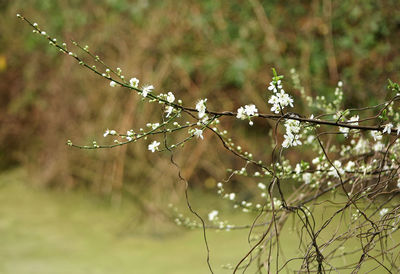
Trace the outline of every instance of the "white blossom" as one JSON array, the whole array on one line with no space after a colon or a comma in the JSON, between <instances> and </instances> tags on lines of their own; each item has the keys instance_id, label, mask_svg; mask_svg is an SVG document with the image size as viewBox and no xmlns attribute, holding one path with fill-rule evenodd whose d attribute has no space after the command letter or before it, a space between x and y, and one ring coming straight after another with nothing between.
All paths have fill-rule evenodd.
<instances>
[{"instance_id":1,"label":"white blossom","mask_svg":"<svg viewBox=\"0 0 400 274\"><path fill-rule=\"evenodd\" d=\"M197 102L196 107L195 107L198 112L198 116L199 118L203 118L205 115L206 111L206 107L205 102L206 104L207 99L202 99Z\"/></svg>"},{"instance_id":2,"label":"white blossom","mask_svg":"<svg viewBox=\"0 0 400 274\"><path fill-rule=\"evenodd\" d=\"M246 119L246 115L245 112L244 107L240 107L237 111L237 115L236 116L237 118L242 120Z\"/></svg>"},{"instance_id":3,"label":"white blossom","mask_svg":"<svg viewBox=\"0 0 400 274\"><path fill-rule=\"evenodd\" d=\"M397 135L400 135L400 123L398 124L397 125Z\"/></svg>"},{"instance_id":4,"label":"white blossom","mask_svg":"<svg viewBox=\"0 0 400 274\"><path fill-rule=\"evenodd\" d=\"M302 143L299 139L299 135L293 135L292 133L288 133L284 135L284 140L282 144L283 147L286 148L291 147L289 146L294 146L301 145Z\"/></svg>"},{"instance_id":5,"label":"white blossom","mask_svg":"<svg viewBox=\"0 0 400 274\"><path fill-rule=\"evenodd\" d=\"M159 127L161 125L158 123L153 123L155 124L151 124L151 126L153 130Z\"/></svg>"},{"instance_id":6,"label":"white blossom","mask_svg":"<svg viewBox=\"0 0 400 274\"><path fill-rule=\"evenodd\" d=\"M257 116L258 114L258 110L254 104L250 104L252 105L245 105L245 107L244 112L247 114L245 115L252 116Z\"/></svg>"},{"instance_id":7,"label":"white blossom","mask_svg":"<svg viewBox=\"0 0 400 274\"><path fill-rule=\"evenodd\" d=\"M370 133L372 137L373 137L375 141L378 141L382 139L382 133L378 131L371 131L371 133Z\"/></svg>"},{"instance_id":8,"label":"white blossom","mask_svg":"<svg viewBox=\"0 0 400 274\"><path fill-rule=\"evenodd\" d=\"M213 221L217 219L218 217L219 212L216 210L211 211L208 215L208 219L211 221Z\"/></svg>"},{"instance_id":9,"label":"white blossom","mask_svg":"<svg viewBox=\"0 0 400 274\"><path fill-rule=\"evenodd\" d=\"M170 116L174 109L172 106L167 106L165 112L166 113L167 113L166 117L168 118Z\"/></svg>"},{"instance_id":10,"label":"white blossom","mask_svg":"<svg viewBox=\"0 0 400 274\"><path fill-rule=\"evenodd\" d=\"M385 145L379 141L375 143L373 147L374 151L383 151L385 149Z\"/></svg>"},{"instance_id":11,"label":"white blossom","mask_svg":"<svg viewBox=\"0 0 400 274\"><path fill-rule=\"evenodd\" d=\"M299 174L301 172L301 168L300 164L296 164L295 170L294 170L296 174Z\"/></svg>"},{"instance_id":12,"label":"white blossom","mask_svg":"<svg viewBox=\"0 0 400 274\"><path fill-rule=\"evenodd\" d=\"M348 171L353 171L355 166L355 163L352 161L348 161L348 163L346 165L345 170Z\"/></svg>"},{"instance_id":13,"label":"white blossom","mask_svg":"<svg viewBox=\"0 0 400 274\"><path fill-rule=\"evenodd\" d=\"M389 210L387 209L389 208L385 208L381 209L379 213L381 217L382 216L383 216L387 214Z\"/></svg>"},{"instance_id":14,"label":"white blossom","mask_svg":"<svg viewBox=\"0 0 400 274\"><path fill-rule=\"evenodd\" d=\"M293 107L293 99L287 94L285 92L282 88L280 91L281 92L275 92L270 98L268 102L268 103L272 104L271 111L275 113L278 113L286 107L289 106Z\"/></svg>"},{"instance_id":15,"label":"white blossom","mask_svg":"<svg viewBox=\"0 0 400 274\"><path fill-rule=\"evenodd\" d=\"M168 92L167 97L168 98L166 98L169 103L173 103L175 101L175 97L173 93L172 92Z\"/></svg>"},{"instance_id":16,"label":"white blossom","mask_svg":"<svg viewBox=\"0 0 400 274\"><path fill-rule=\"evenodd\" d=\"M135 88L138 88L139 82L140 81L136 78L132 78L129 80L130 86L131 86Z\"/></svg>"},{"instance_id":17,"label":"white blossom","mask_svg":"<svg viewBox=\"0 0 400 274\"><path fill-rule=\"evenodd\" d=\"M154 86L152 85L145 85L147 86L143 86L142 91L142 95L143 97L147 97L148 93L152 92L154 88Z\"/></svg>"},{"instance_id":18,"label":"white blossom","mask_svg":"<svg viewBox=\"0 0 400 274\"><path fill-rule=\"evenodd\" d=\"M299 136L300 130L300 122L296 120L292 120L290 119L285 122L286 133L284 136L284 140L282 144L283 147L286 148L293 146L301 145L303 143L299 140L300 138L300 134Z\"/></svg>"},{"instance_id":19,"label":"white blossom","mask_svg":"<svg viewBox=\"0 0 400 274\"><path fill-rule=\"evenodd\" d=\"M203 135L201 134L203 134L203 130L197 128L194 130L194 134L193 132L194 136L196 136L198 138L204 139Z\"/></svg>"},{"instance_id":20,"label":"white blossom","mask_svg":"<svg viewBox=\"0 0 400 274\"><path fill-rule=\"evenodd\" d=\"M369 144L368 140L361 138L360 138L357 143L354 147L354 151L358 154L366 153L368 149ZM372 136L372 131L371 134Z\"/></svg>"},{"instance_id":21,"label":"white blossom","mask_svg":"<svg viewBox=\"0 0 400 274\"><path fill-rule=\"evenodd\" d=\"M310 183L312 179L312 174L310 173L304 173L302 176L302 178L305 184L310 184Z\"/></svg>"},{"instance_id":22,"label":"white blossom","mask_svg":"<svg viewBox=\"0 0 400 274\"><path fill-rule=\"evenodd\" d=\"M116 135L117 134L115 130L111 130L107 129L103 135L105 137L109 135Z\"/></svg>"},{"instance_id":23,"label":"white blossom","mask_svg":"<svg viewBox=\"0 0 400 274\"><path fill-rule=\"evenodd\" d=\"M320 159L321 158L317 157L313 159L312 162L315 166L316 165L320 163Z\"/></svg>"},{"instance_id":24,"label":"white blossom","mask_svg":"<svg viewBox=\"0 0 400 274\"><path fill-rule=\"evenodd\" d=\"M160 145L160 142L154 141L152 143L148 145L148 150L153 151L151 152L156 152L154 151L158 150L158 146Z\"/></svg>"},{"instance_id":25,"label":"white blossom","mask_svg":"<svg viewBox=\"0 0 400 274\"><path fill-rule=\"evenodd\" d=\"M110 81L110 84L108 84L112 87L115 87L119 85L114 81Z\"/></svg>"},{"instance_id":26,"label":"white blossom","mask_svg":"<svg viewBox=\"0 0 400 274\"><path fill-rule=\"evenodd\" d=\"M235 193L230 193L229 195L229 199L232 200L234 200L236 195Z\"/></svg>"},{"instance_id":27,"label":"white blossom","mask_svg":"<svg viewBox=\"0 0 400 274\"><path fill-rule=\"evenodd\" d=\"M387 131L387 134L390 134L393 127L393 124L391 123L387 123L389 124L384 125L383 133L386 133Z\"/></svg>"},{"instance_id":28,"label":"white blossom","mask_svg":"<svg viewBox=\"0 0 400 274\"><path fill-rule=\"evenodd\" d=\"M127 135L126 138L128 141L132 141L134 136L134 134L133 130L128 130L126 134Z\"/></svg>"},{"instance_id":29,"label":"white blossom","mask_svg":"<svg viewBox=\"0 0 400 274\"><path fill-rule=\"evenodd\" d=\"M268 88L268 90L273 91L275 94L277 92L277 88L275 86L273 82L270 82L270 84Z\"/></svg>"},{"instance_id":30,"label":"white blossom","mask_svg":"<svg viewBox=\"0 0 400 274\"><path fill-rule=\"evenodd\" d=\"M358 125L359 118L358 114L357 116L354 116L350 118L347 122L349 125ZM346 138L348 137L348 132L349 134L350 129L346 127L339 127L339 131L343 133Z\"/></svg>"},{"instance_id":31,"label":"white blossom","mask_svg":"<svg viewBox=\"0 0 400 274\"><path fill-rule=\"evenodd\" d=\"M250 104L252 105L245 105L244 107L240 107L237 111L237 113L236 117L239 119L243 120L249 118L253 116L258 116L258 110L254 104ZM249 124L252 125L253 125L253 123L250 119Z\"/></svg>"},{"instance_id":32,"label":"white blossom","mask_svg":"<svg viewBox=\"0 0 400 274\"><path fill-rule=\"evenodd\" d=\"M333 166L331 167L329 172L328 175L335 177L339 177L339 173L340 175L344 174L345 170L343 169L342 168L342 164L339 160L335 160L333 163Z\"/></svg>"},{"instance_id":33,"label":"white blossom","mask_svg":"<svg viewBox=\"0 0 400 274\"><path fill-rule=\"evenodd\" d=\"M257 187L263 190L267 189L266 188L266 185L260 182L260 184L259 182L257 186L259 186Z\"/></svg>"}]
</instances>

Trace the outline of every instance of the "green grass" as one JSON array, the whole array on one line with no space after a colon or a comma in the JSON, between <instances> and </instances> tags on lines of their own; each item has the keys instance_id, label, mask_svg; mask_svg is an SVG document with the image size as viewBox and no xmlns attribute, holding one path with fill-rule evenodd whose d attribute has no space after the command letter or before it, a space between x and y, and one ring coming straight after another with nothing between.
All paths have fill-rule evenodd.
<instances>
[{"instance_id":1,"label":"green grass","mask_svg":"<svg viewBox=\"0 0 400 274\"><path fill-rule=\"evenodd\" d=\"M52 273L173 273L207 273L204 244L200 230L190 231L178 230L174 233L145 234L141 232L135 233L135 209L128 206L118 209L114 209L101 200L88 194L44 190L27 186L22 173L18 171L0 176L0 273ZM246 231L233 231L228 233L208 232L211 250L211 261L217 273L230 273L231 271L221 269L220 264L236 263L248 248L246 241Z\"/></svg>"},{"instance_id":2,"label":"green grass","mask_svg":"<svg viewBox=\"0 0 400 274\"><path fill-rule=\"evenodd\" d=\"M190 231L181 229L169 224L149 219L142 223L138 217L138 209L127 203L118 208L113 208L105 200L88 193L80 192L49 190L29 186L26 175L20 169L0 175L0 273L27 274L32 273L53 274L72 273L76 274L107 273L164 273L168 274L193 273L209 273L206 262L206 253L201 230ZM247 230L226 232L211 231L207 232L211 253L211 260L215 273L231 273L231 270L223 269L221 265L229 264L235 265L249 249L247 241ZM295 226L290 218L280 235L280 245L287 259L296 257L299 244ZM336 230L339 225L339 231L346 231L346 223L339 224L337 217L332 222L328 230L320 236L319 241L328 239L330 233ZM220 219L234 220L242 224L251 222L250 216L241 216L227 212L226 217L223 213ZM360 254L354 254L332 260L336 268L343 264L357 261ZM346 252L359 247L359 241L356 237L346 244ZM199 205L199 201L218 202L196 193L193 203ZM301 259L289 263L290 269L298 269ZM316 220L320 219L324 211L315 212ZM374 262L367 262L365 270L374 267ZM398 232L396 238L388 240L392 245L398 242ZM246 273L254 273L253 267ZM283 273L289 273L287 268ZM323 252L328 252L329 248Z\"/></svg>"}]
</instances>

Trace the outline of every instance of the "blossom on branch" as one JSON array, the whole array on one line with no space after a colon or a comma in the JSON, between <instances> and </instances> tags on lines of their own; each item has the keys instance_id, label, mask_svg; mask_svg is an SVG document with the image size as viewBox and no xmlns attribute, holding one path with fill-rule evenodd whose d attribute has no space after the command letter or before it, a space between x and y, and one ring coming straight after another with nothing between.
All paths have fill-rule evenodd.
<instances>
[{"instance_id":1,"label":"blossom on branch","mask_svg":"<svg viewBox=\"0 0 400 274\"><path fill-rule=\"evenodd\" d=\"M136 78L132 78L129 80L130 86L131 86L135 88L138 88L139 82L140 81Z\"/></svg>"},{"instance_id":2,"label":"blossom on branch","mask_svg":"<svg viewBox=\"0 0 400 274\"><path fill-rule=\"evenodd\" d=\"M299 140L300 138L300 134L299 136L300 130L300 122L296 120L290 120L290 119L285 122L286 133L284 136L284 140L282 144L283 148L287 148L291 146L297 146L302 144L303 143Z\"/></svg>"},{"instance_id":3,"label":"blossom on branch","mask_svg":"<svg viewBox=\"0 0 400 274\"><path fill-rule=\"evenodd\" d=\"M152 85L145 85L147 86L143 86L143 88L142 93L143 97L147 97L148 93L152 92L154 88L154 86Z\"/></svg>"},{"instance_id":4,"label":"blossom on branch","mask_svg":"<svg viewBox=\"0 0 400 274\"><path fill-rule=\"evenodd\" d=\"M148 145L148 150L152 151L154 153L157 149L158 151L158 147L160 144L160 142L154 141L152 143Z\"/></svg>"},{"instance_id":5,"label":"blossom on branch","mask_svg":"<svg viewBox=\"0 0 400 274\"><path fill-rule=\"evenodd\" d=\"M206 112L206 106L205 104L207 100L206 98L204 99L202 99L198 101L195 107L198 112L198 116L200 119L204 117Z\"/></svg>"},{"instance_id":6,"label":"blossom on branch","mask_svg":"<svg viewBox=\"0 0 400 274\"><path fill-rule=\"evenodd\" d=\"M203 130L195 128L197 129L194 130L194 134L193 132L194 136L196 136L198 138L204 139L203 135L201 134L203 134Z\"/></svg>"},{"instance_id":7,"label":"blossom on branch","mask_svg":"<svg viewBox=\"0 0 400 274\"><path fill-rule=\"evenodd\" d=\"M242 120L247 119L249 119L253 116L258 116L258 110L254 104L250 104L252 105L245 105L244 107L240 107L237 111L237 115L236 116L237 118ZM250 119L249 123L251 125L253 125L253 123Z\"/></svg>"}]
</instances>

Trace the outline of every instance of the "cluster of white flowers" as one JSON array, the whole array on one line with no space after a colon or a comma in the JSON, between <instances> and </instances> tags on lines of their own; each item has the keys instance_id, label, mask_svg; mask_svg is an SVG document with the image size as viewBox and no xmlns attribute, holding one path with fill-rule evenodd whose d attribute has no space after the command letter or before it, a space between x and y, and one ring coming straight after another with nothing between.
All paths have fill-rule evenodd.
<instances>
[{"instance_id":1,"label":"cluster of white flowers","mask_svg":"<svg viewBox=\"0 0 400 274\"><path fill-rule=\"evenodd\" d=\"M126 134L127 135L126 138L128 141L132 141L134 137L134 131L132 130L128 130Z\"/></svg>"},{"instance_id":2,"label":"cluster of white flowers","mask_svg":"<svg viewBox=\"0 0 400 274\"><path fill-rule=\"evenodd\" d=\"M352 170L353 172L356 165L355 162L351 161L348 161L348 162L345 167L345 171L351 172Z\"/></svg>"},{"instance_id":3,"label":"cluster of white flowers","mask_svg":"<svg viewBox=\"0 0 400 274\"><path fill-rule=\"evenodd\" d=\"M257 186L258 186L258 188L262 189L260 190L265 190L266 189L266 185L260 182L259 182Z\"/></svg>"},{"instance_id":4,"label":"cluster of white flowers","mask_svg":"<svg viewBox=\"0 0 400 274\"><path fill-rule=\"evenodd\" d=\"M328 174L329 176L338 177L339 177L339 174L342 175L346 172L345 171L342 167L342 163L338 160L336 160L333 162L334 168L332 165L331 167Z\"/></svg>"},{"instance_id":5,"label":"cluster of white flowers","mask_svg":"<svg viewBox=\"0 0 400 274\"><path fill-rule=\"evenodd\" d=\"M310 184L312 180L312 174L310 173L304 173L302 176L302 178L305 184Z\"/></svg>"},{"instance_id":6,"label":"cluster of white flowers","mask_svg":"<svg viewBox=\"0 0 400 274\"><path fill-rule=\"evenodd\" d=\"M108 129L104 132L103 136L106 137L109 135L115 135L118 133L114 130L110 130Z\"/></svg>"},{"instance_id":7,"label":"cluster of white flowers","mask_svg":"<svg viewBox=\"0 0 400 274\"><path fill-rule=\"evenodd\" d=\"M198 116L200 119L204 117L206 113L206 106L205 104L207 100L206 98L204 99L202 99L198 101L195 107L198 112Z\"/></svg>"},{"instance_id":8,"label":"cluster of white flowers","mask_svg":"<svg viewBox=\"0 0 400 274\"><path fill-rule=\"evenodd\" d=\"M391 123L386 124L384 126L383 133L385 133L390 134L393 127L393 124Z\"/></svg>"},{"instance_id":9,"label":"cluster of white flowers","mask_svg":"<svg viewBox=\"0 0 400 274\"><path fill-rule=\"evenodd\" d=\"M378 131L371 131L370 133L374 140L375 141L380 141L382 138L382 133Z\"/></svg>"},{"instance_id":10,"label":"cluster of white flowers","mask_svg":"<svg viewBox=\"0 0 400 274\"><path fill-rule=\"evenodd\" d=\"M285 123L286 132L284 136L284 140L282 144L283 147L286 148L293 146L301 145L302 143L300 140L300 134L299 136L300 130L300 121L288 119Z\"/></svg>"},{"instance_id":11,"label":"cluster of white flowers","mask_svg":"<svg viewBox=\"0 0 400 274\"><path fill-rule=\"evenodd\" d=\"M268 103L272 104L271 111L275 113L279 113L281 111L286 107L289 106L293 107L293 100L284 90L281 83L281 79L277 81L271 81L268 90L272 91L273 93L268 102Z\"/></svg>"},{"instance_id":12,"label":"cluster of white flowers","mask_svg":"<svg viewBox=\"0 0 400 274\"><path fill-rule=\"evenodd\" d=\"M161 125L158 123L147 123L146 126L153 129L153 130L159 127Z\"/></svg>"},{"instance_id":13,"label":"cluster of white flowers","mask_svg":"<svg viewBox=\"0 0 400 274\"><path fill-rule=\"evenodd\" d=\"M211 221L215 221L219 218L218 217L219 212L216 210L211 211L208 215L208 219Z\"/></svg>"},{"instance_id":14,"label":"cluster of white flowers","mask_svg":"<svg viewBox=\"0 0 400 274\"><path fill-rule=\"evenodd\" d=\"M347 124L352 125L358 125L359 118L358 114L357 116L354 116L349 119L349 121L347 121ZM345 127L339 127L340 132L344 133L344 135L347 139L348 136L348 132L349 134L350 129Z\"/></svg>"},{"instance_id":15,"label":"cluster of white flowers","mask_svg":"<svg viewBox=\"0 0 400 274\"><path fill-rule=\"evenodd\" d=\"M258 116L258 110L254 104L250 104L252 105L245 105L244 107L240 107L237 111L237 113L236 117L241 120L248 119L250 120L248 124L253 125L253 122L249 119L253 116Z\"/></svg>"}]
</instances>

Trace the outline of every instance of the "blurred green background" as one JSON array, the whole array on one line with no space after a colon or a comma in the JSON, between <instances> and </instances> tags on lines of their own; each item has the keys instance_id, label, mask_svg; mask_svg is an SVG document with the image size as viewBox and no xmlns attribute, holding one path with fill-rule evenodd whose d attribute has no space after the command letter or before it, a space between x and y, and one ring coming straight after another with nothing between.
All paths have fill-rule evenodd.
<instances>
[{"instance_id":1,"label":"blurred green background","mask_svg":"<svg viewBox=\"0 0 400 274\"><path fill-rule=\"evenodd\" d=\"M79 66L72 59L60 54L39 36L32 34L32 28L16 19L16 13L22 13L59 40L70 44L70 39L86 44L110 66L121 68L126 77L137 77L144 83L151 83L160 91L171 91L187 105L193 106L198 98L208 97L208 108L216 110L234 110L241 105L253 103L264 113L268 112L266 86L271 78L271 67L276 67L279 73L286 76L285 88L295 99L296 111L309 115L310 111L299 101L300 91L293 89L289 76L291 67L296 69L307 94L331 96L338 80L344 81L345 105L349 107L372 105L386 97L386 79L399 80L400 56L400 15L397 0L377 1L263 1L259 0L237 1L187 1L106 0L100 1L0 0L0 125L1 219L0 228L7 239L1 249L0 273L54 273L58 262L64 267L75 267L59 273L100 273L129 273L133 266L143 263L142 273L161 273L151 269L152 264L167 267L173 261L155 263L139 259L129 252L147 247L150 253L162 247L147 241L125 244L125 240L115 239L117 231L131 235L137 233L139 227L153 236L178 233L169 220L166 205L170 203L183 204L183 186L177 178L177 171L170 163L167 155L149 154L145 142L112 150L94 151L79 151L65 146L67 138L78 144L87 144L96 139L100 143L104 129L111 128L124 132L128 129L145 127L146 122L159 122L160 110L140 102L140 98L122 89L111 89L107 82ZM175 156L199 201L206 200L210 207L204 207L204 212L219 203L213 194L215 183L225 177L225 169L242 165L216 145L217 140L209 135L204 141L190 144L181 149ZM268 124L257 121L251 130L243 123L228 121L223 124L241 145L261 157L269 158ZM185 248L190 242L193 259L182 257L183 261L199 262L199 273L204 273L204 251L199 233L160 243ZM97 233L88 238L82 236L100 220L107 219ZM234 248L229 248L229 253L217 252L231 259L243 254L247 243L243 236L244 249L230 256ZM70 239L86 241L76 247L58 245ZM236 191L246 191L246 187L235 181ZM175 251L174 256L189 256L190 252ZM107 253L120 252L122 257L109 257ZM163 273L188 273L184 268L181 272L175 269ZM135 229L128 225L130 219L134 219ZM72 253L70 261L64 256ZM177 259L175 266L183 264ZM91 258L86 257L97 249ZM113 267L122 268L114 272Z\"/></svg>"}]
</instances>

